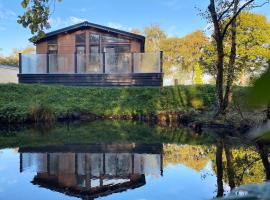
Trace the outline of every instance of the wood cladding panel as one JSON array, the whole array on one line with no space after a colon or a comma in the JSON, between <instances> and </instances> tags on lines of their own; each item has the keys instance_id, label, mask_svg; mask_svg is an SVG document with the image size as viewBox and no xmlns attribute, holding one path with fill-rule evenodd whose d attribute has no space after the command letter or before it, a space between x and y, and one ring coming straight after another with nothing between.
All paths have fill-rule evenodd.
<instances>
[{"instance_id":1,"label":"wood cladding panel","mask_svg":"<svg viewBox=\"0 0 270 200\"><path fill-rule=\"evenodd\" d=\"M149 74L127 74L123 75L111 74L112 75L106 74L39 74L18 74L19 83L25 83L32 84L36 83L45 84L54 84L80 86L162 86L163 80L163 74L159 73L153 73Z\"/></svg>"},{"instance_id":2,"label":"wood cladding panel","mask_svg":"<svg viewBox=\"0 0 270 200\"><path fill-rule=\"evenodd\" d=\"M48 46L47 42L42 42L36 45L36 53L39 54L46 54L48 51Z\"/></svg>"},{"instance_id":3,"label":"wood cladding panel","mask_svg":"<svg viewBox=\"0 0 270 200\"><path fill-rule=\"evenodd\" d=\"M120 34L114 34L102 31L92 28L89 29L76 31L74 32L63 34L59 34L57 37L58 49L58 53L61 54L74 54L75 52L75 36L78 34L82 33L86 33L86 53L89 53L89 44L90 46L89 40L89 36L90 32L92 32L106 35L121 38L126 38L128 37L124 37ZM130 38L131 52L137 53L141 52L142 46L141 42L138 41L134 39ZM46 54L48 51L48 44L45 40L45 42L41 42L36 44L36 53L39 54Z\"/></svg>"}]
</instances>

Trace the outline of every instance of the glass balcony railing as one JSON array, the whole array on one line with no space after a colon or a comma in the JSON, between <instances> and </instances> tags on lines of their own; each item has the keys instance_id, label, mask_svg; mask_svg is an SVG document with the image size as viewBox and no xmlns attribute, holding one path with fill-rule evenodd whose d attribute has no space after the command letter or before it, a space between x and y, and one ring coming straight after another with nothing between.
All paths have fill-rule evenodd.
<instances>
[{"instance_id":1,"label":"glass balcony railing","mask_svg":"<svg viewBox=\"0 0 270 200\"><path fill-rule=\"evenodd\" d=\"M20 54L20 73L23 74L121 74L144 73L162 73L162 52L158 53L107 53L85 54L42 54L24 55Z\"/></svg>"}]
</instances>

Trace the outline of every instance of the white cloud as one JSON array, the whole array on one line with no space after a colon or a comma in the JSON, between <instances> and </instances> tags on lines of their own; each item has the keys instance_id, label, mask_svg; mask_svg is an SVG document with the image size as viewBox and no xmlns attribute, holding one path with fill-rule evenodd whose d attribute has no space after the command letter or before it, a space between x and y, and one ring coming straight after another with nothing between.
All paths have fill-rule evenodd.
<instances>
[{"instance_id":1,"label":"white cloud","mask_svg":"<svg viewBox=\"0 0 270 200\"><path fill-rule=\"evenodd\" d=\"M118 23L110 22L108 22L107 25L109 27L121 30L127 31L131 31L132 29L133 28L122 25Z\"/></svg>"},{"instance_id":2,"label":"white cloud","mask_svg":"<svg viewBox=\"0 0 270 200\"><path fill-rule=\"evenodd\" d=\"M86 19L76 17L72 16L68 17L67 19L63 19L59 17L55 18L51 18L50 17L49 22L51 26L51 29L57 29L63 27L61 28L68 26L83 22L84 21L86 21Z\"/></svg>"},{"instance_id":3,"label":"white cloud","mask_svg":"<svg viewBox=\"0 0 270 200\"><path fill-rule=\"evenodd\" d=\"M70 17L69 19L71 24L75 24L80 23L84 21L88 21L87 20L80 18L74 17Z\"/></svg>"},{"instance_id":4,"label":"white cloud","mask_svg":"<svg viewBox=\"0 0 270 200\"><path fill-rule=\"evenodd\" d=\"M16 15L16 13L9 9L7 9L3 8L0 4L0 21L3 20L9 19L9 18L17 16Z\"/></svg>"},{"instance_id":5,"label":"white cloud","mask_svg":"<svg viewBox=\"0 0 270 200\"><path fill-rule=\"evenodd\" d=\"M16 17L16 13L11 10L7 9L5 9L1 4L0 6L0 31L4 31L6 30L6 26L5 26L7 22L7 20L12 19L15 17Z\"/></svg>"}]
</instances>

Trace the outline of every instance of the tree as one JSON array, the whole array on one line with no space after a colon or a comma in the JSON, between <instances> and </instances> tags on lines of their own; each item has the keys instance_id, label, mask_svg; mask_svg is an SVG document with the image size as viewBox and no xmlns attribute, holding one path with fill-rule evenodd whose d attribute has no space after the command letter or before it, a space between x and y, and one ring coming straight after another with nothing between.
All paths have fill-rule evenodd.
<instances>
[{"instance_id":1,"label":"tree","mask_svg":"<svg viewBox=\"0 0 270 200\"><path fill-rule=\"evenodd\" d=\"M198 84L202 84L202 67L200 63L201 54L203 49L209 44L209 40L202 31L198 30L181 38L168 38L161 42L161 48L164 52L164 61L165 69L170 67L171 66L177 67L182 69L178 71L186 70L184 71L192 72L192 76L191 78L193 83ZM165 71L168 72L168 69Z\"/></svg>"},{"instance_id":2,"label":"tree","mask_svg":"<svg viewBox=\"0 0 270 200\"><path fill-rule=\"evenodd\" d=\"M136 34L140 35L143 34L141 30L137 28L133 28L133 30L132 28L130 32Z\"/></svg>"},{"instance_id":3,"label":"tree","mask_svg":"<svg viewBox=\"0 0 270 200\"><path fill-rule=\"evenodd\" d=\"M216 52L216 94L218 102L218 110L217 115L221 114L225 114L228 104L229 100L229 96L232 90L232 86L235 75L235 62L237 50L236 51L237 28L237 18L241 13L244 9L262 5L255 5L255 0L210 0L210 2L206 16L209 21L213 26L214 29L213 36ZM227 75L228 76L224 77L224 71L225 65L224 61L225 57L225 52L224 41L230 31L230 49L228 65L227 71ZM265 3L270 2L266 1Z\"/></svg>"},{"instance_id":4,"label":"tree","mask_svg":"<svg viewBox=\"0 0 270 200\"><path fill-rule=\"evenodd\" d=\"M235 80L243 83L248 78L251 80L255 78L264 71L270 56L269 46L270 42L270 24L265 16L248 12L242 12L237 19L237 31L236 46L237 54L235 62ZM201 60L203 66L205 70L215 76L216 71L216 67L215 62L215 49L214 42L211 42L207 48L205 48L203 56ZM228 34L224 41L224 50L225 54L224 65L224 72L226 77L226 75L229 63L230 47L230 34Z\"/></svg>"},{"instance_id":5,"label":"tree","mask_svg":"<svg viewBox=\"0 0 270 200\"><path fill-rule=\"evenodd\" d=\"M56 2L54 1L58 1L60 2L61 0L22 0L21 5L24 10L25 8L25 13L24 11L23 15L18 16L18 18L17 22L23 26L24 28L28 27L31 31L31 32L34 36L29 41L33 42L40 38L44 37L45 33L44 34L44 29L49 29L50 27L49 20L48 22L51 13L50 12L50 6Z\"/></svg>"},{"instance_id":6,"label":"tree","mask_svg":"<svg viewBox=\"0 0 270 200\"><path fill-rule=\"evenodd\" d=\"M160 51L161 47L161 42L167 38L166 33L161 29L159 25L151 25L149 26L144 28L144 34L146 38L145 47L146 45L146 52L155 52Z\"/></svg>"}]
</instances>

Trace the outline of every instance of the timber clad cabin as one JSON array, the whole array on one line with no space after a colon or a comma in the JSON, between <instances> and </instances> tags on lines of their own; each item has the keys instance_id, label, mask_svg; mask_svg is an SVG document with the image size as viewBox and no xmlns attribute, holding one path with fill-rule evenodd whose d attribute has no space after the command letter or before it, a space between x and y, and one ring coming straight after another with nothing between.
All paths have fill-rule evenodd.
<instances>
[{"instance_id":1,"label":"timber clad cabin","mask_svg":"<svg viewBox=\"0 0 270 200\"><path fill-rule=\"evenodd\" d=\"M67 195L84 199L93 199L102 197L132 189L138 188L146 184L146 176L160 177L163 176L163 144L136 144L101 144L71 145L35 147L27 147L19 149L20 155L20 172L28 171L26 169L34 169L36 174L31 183L38 186L62 193Z\"/></svg>"},{"instance_id":2,"label":"timber clad cabin","mask_svg":"<svg viewBox=\"0 0 270 200\"><path fill-rule=\"evenodd\" d=\"M83 22L78 24L48 33L41 39L36 42L36 54L32 55L19 55L20 70L18 75L19 83L31 83L54 84L89 86L162 86L163 79L162 66L162 52L145 53L145 37L143 36L111 28L87 22Z\"/></svg>"}]
</instances>

